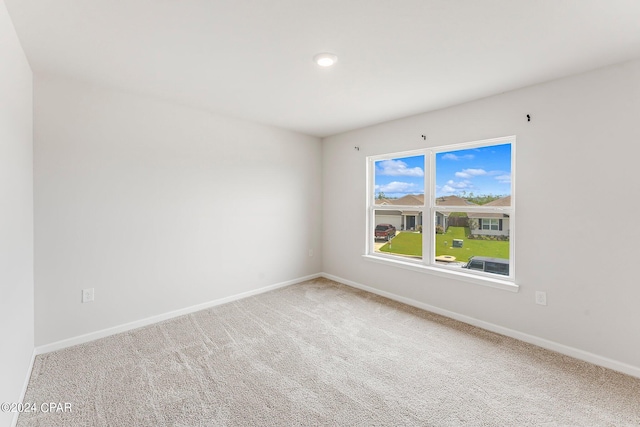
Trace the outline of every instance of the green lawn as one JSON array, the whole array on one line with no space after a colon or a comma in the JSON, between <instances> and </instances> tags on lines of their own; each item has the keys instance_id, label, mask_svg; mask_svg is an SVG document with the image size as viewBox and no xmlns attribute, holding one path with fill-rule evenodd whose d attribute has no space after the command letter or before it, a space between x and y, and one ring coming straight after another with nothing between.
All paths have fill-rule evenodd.
<instances>
[{"instance_id":1,"label":"green lawn","mask_svg":"<svg viewBox=\"0 0 640 427\"><path fill-rule=\"evenodd\" d=\"M465 262L472 256L485 256L509 259L509 241L495 241L467 239L466 236L470 234L469 229L462 227L449 227L446 233L436 235L436 256L445 255L456 256L456 261ZM379 251L412 256L422 256L422 234L409 232L401 232L388 243L381 247ZM453 239L463 239L463 248L452 248Z\"/></svg>"},{"instance_id":2,"label":"green lawn","mask_svg":"<svg viewBox=\"0 0 640 427\"><path fill-rule=\"evenodd\" d=\"M381 247L379 251L412 256L422 256L422 234L413 232L399 232L393 239Z\"/></svg>"}]
</instances>

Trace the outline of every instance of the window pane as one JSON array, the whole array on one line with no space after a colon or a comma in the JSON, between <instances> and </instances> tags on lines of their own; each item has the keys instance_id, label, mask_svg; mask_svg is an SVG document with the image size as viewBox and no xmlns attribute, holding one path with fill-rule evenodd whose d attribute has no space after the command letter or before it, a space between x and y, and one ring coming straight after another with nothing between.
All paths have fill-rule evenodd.
<instances>
[{"instance_id":1,"label":"window pane","mask_svg":"<svg viewBox=\"0 0 640 427\"><path fill-rule=\"evenodd\" d=\"M458 196L473 204L493 206L511 206L511 143L436 153L436 198ZM491 225L487 225L488 229L491 229Z\"/></svg>"},{"instance_id":2,"label":"window pane","mask_svg":"<svg viewBox=\"0 0 640 427\"><path fill-rule=\"evenodd\" d=\"M495 274L509 275L510 253L510 220L509 215L502 213L481 213L461 209L461 212L436 211L436 222L435 260L437 264L445 264L456 267L482 271Z\"/></svg>"},{"instance_id":3,"label":"window pane","mask_svg":"<svg viewBox=\"0 0 640 427\"><path fill-rule=\"evenodd\" d=\"M374 252L383 253L405 257L420 259L422 256L422 213L417 211L401 210L375 210L374 215Z\"/></svg>"},{"instance_id":4,"label":"window pane","mask_svg":"<svg viewBox=\"0 0 640 427\"><path fill-rule=\"evenodd\" d=\"M376 205L424 205L424 175L425 155L380 160L375 162L374 181L374 196Z\"/></svg>"}]
</instances>

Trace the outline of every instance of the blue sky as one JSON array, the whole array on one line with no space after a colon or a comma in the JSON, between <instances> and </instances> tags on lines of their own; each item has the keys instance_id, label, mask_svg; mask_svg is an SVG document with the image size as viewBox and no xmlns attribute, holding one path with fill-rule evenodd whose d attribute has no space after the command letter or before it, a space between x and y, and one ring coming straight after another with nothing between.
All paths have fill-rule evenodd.
<instances>
[{"instance_id":1,"label":"blue sky","mask_svg":"<svg viewBox=\"0 0 640 427\"><path fill-rule=\"evenodd\" d=\"M462 196L471 193L475 195L500 195L505 196L511 194L511 143L493 146L476 148L440 153L436 154L436 197L451 195L457 195Z\"/></svg>"},{"instance_id":2,"label":"blue sky","mask_svg":"<svg viewBox=\"0 0 640 427\"><path fill-rule=\"evenodd\" d=\"M451 195L468 196L471 192L475 195L509 195L511 191L511 143L492 146L445 152L436 154L436 197ZM407 194L424 194L424 155L376 161L375 163L375 190L376 198L381 191L388 197L401 197Z\"/></svg>"},{"instance_id":3,"label":"blue sky","mask_svg":"<svg viewBox=\"0 0 640 427\"><path fill-rule=\"evenodd\" d=\"M425 155L406 157L387 160L383 160L375 162L375 196L378 197L379 193L383 192L386 197L401 197L407 194L424 194L424 169Z\"/></svg>"}]
</instances>

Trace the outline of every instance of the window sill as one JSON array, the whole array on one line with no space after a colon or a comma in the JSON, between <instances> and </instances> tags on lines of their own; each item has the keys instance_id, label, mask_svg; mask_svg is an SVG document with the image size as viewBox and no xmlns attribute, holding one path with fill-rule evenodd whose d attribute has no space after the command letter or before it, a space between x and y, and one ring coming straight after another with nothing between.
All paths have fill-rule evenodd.
<instances>
[{"instance_id":1,"label":"window sill","mask_svg":"<svg viewBox=\"0 0 640 427\"><path fill-rule=\"evenodd\" d=\"M367 261L393 266L399 268L416 271L462 281L512 292L518 292L520 286L511 281L475 275L451 270L447 268L442 268L409 262L402 260L389 258L373 255L363 255L363 258Z\"/></svg>"}]
</instances>

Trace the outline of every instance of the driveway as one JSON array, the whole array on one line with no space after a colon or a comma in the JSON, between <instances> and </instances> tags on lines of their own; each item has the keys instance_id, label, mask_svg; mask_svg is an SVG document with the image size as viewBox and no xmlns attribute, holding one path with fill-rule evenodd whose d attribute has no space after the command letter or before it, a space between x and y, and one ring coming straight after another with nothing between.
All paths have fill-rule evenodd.
<instances>
[{"instance_id":1,"label":"driveway","mask_svg":"<svg viewBox=\"0 0 640 427\"><path fill-rule=\"evenodd\" d=\"M374 251L379 252L381 247L387 243L384 241L380 241L376 240L374 243Z\"/></svg>"}]
</instances>

